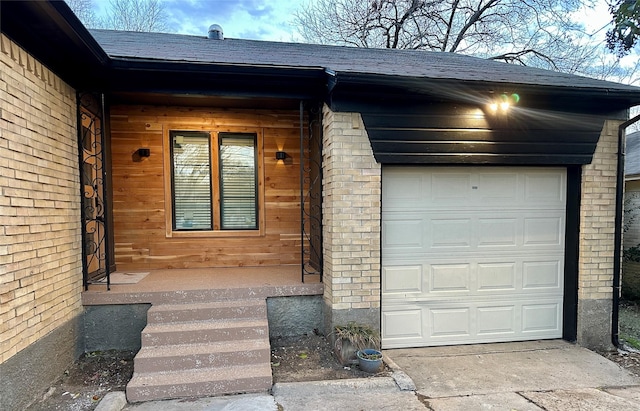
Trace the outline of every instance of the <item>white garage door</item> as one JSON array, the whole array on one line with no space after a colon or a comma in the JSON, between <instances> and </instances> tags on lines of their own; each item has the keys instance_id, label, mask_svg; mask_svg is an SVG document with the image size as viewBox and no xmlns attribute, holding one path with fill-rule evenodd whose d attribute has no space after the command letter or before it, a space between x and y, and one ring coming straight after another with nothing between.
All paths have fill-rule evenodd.
<instances>
[{"instance_id":1,"label":"white garage door","mask_svg":"<svg viewBox=\"0 0 640 411\"><path fill-rule=\"evenodd\" d=\"M556 338L562 337L562 316L566 187L566 169L530 168L502 168L463 167L457 168L387 167L383 169L382 238L382 335L384 348L462 344Z\"/></svg>"}]
</instances>

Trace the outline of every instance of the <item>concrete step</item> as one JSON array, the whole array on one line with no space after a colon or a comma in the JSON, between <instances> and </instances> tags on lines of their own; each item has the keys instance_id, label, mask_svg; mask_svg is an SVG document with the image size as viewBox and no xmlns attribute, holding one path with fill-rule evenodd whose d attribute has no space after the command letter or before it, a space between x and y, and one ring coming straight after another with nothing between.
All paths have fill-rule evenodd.
<instances>
[{"instance_id":1,"label":"concrete step","mask_svg":"<svg viewBox=\"0 0 640 411\"><path fill-rule=\"evenodd\" d=\"M134 374L126 389L128 401L135 402L179 398L214 396L229 394L255 392L267 392L272 386L271 368L268 362L253 365L199 369L186 372L138 373Z\"/></svg>"},{"instance_id":2,"label":"concrete step","mask_svg":"<svg viewBox=\"0 0 640 411\"><path fill-rule=\"evenodd\" d=\"M186 322L206 320L217 320L239 318L264 318L266 315L266 301L254 299L254 300L219 301L206 303L184 304L169 304L155 305L150 308L147 314L148 324L175 322Z\"/></svg>"},{"instance_id":3,"label":"concrete step","mask_svg":"<svg viewBox=\"0 0 640 411\"><path fill-rule=\"evenodd\" d=\"M265 314L263 319L220 320L212 321L201 321L178 323L149 324L143 329L141 339L142 347L152 346L194 344L222 341L227 341L268 338L268 322Z\"/></svg>"},{"instance_id":4,"label":"concrete step","mask_svg":"<svg viewBox=\"0 0 640 411\"><path fill-rule=\"evenodd\" d=\"M265 299L252 300L218 301L154 305L148 310L148 322L142 333L142 347L134 359L134 375L127 387L128 401L135 402L176 398L210 396L270 390L272 384L268 325Z\"/></svg>"},{"instance_id":5,"label":"concrete step","mask_svg":"<svg viewBox=\"0 0 640 411\"><path fill-rule=\"evenodd\" d=\"M134 371L138 373L161 372L230 366L235 365L246 365L270 362L270 347L268 339L258 340L227 341L203 344L171 345L152 347L143 347L135 357L134 366Z\"/></svg>"}]
</instances>

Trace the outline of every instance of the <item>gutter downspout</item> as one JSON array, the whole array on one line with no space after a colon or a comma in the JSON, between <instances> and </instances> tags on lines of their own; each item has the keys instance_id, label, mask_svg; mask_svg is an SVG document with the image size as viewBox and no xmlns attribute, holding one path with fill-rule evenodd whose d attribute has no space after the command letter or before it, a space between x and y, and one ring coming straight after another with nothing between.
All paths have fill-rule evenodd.
<instances>
[{"instance_id":1,"label":"gutter downspout","mask_svg":"<svg viewBox=\"0 0 640 411\"><path fill-rule=\"evenodd\" d=\"M618 129L617 175L616 184L616 200L615 205L616 209L615 218L614 247L613 288L612 327L612 342L615 347L619 347L619 313L621 270L622 234L624 190L625 174L624 175L625 149L625 132L626 128L640 120L640 114L621 124Z\"/></svg>"}]
</instances>

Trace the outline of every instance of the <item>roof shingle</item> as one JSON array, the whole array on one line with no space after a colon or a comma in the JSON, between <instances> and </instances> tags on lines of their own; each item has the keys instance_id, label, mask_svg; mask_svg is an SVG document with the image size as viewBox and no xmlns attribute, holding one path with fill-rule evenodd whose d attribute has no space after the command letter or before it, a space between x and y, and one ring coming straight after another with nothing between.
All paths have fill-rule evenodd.
<instances>
[{"instance_id":1,"label":"roof shingle","mask_svg":"<svg viewBox=\"0 0 640 411\"><path fill-rule=\"evenodd\" d=\"M148 33L102 30L90 30L93 36L111 58L207 64L301 68L323 68L339 73L384 75L398 77L523 84L579 89L640 93L640 88L631 86L563 73L511 64L452 53L434 52L419 50L373 49L338 46L231 39L213 40L206 37L160 33Z\"/></svg>"}]
</instances>

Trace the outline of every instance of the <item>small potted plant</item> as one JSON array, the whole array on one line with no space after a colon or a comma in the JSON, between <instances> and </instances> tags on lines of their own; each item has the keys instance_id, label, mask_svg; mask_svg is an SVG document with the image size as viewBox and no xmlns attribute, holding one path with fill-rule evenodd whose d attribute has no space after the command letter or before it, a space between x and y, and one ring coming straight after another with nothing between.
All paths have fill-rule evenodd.
<instances>
[{"instance_id":1,"label":"small potted plant","mask_svg":"<svg viewBox=\"0 0 640 411\"><path fill-rule=\"evenodd\" d=\"M367 348L357 351L357 356L360 369L366 372L373 373L377 372L380 368L382 364L382 353L378 349Z\"/></svg>"},{"instance_id":2,"label":"small potted plant","mask_svg":"<svg viewBox=\"0 0 640 411\"><path fill-rule=\"evenodd\" d=\"M378 332L369 326L363 324L359 324L355 322L349 322L348 324L335 326L333 333L335 337L334 348L339 361L344 365L350 365L357 364L359 360L356 354L359 350L372 349L378 351L381 359L380 346L380 337Z\"/></svg>"}]
</instances>

